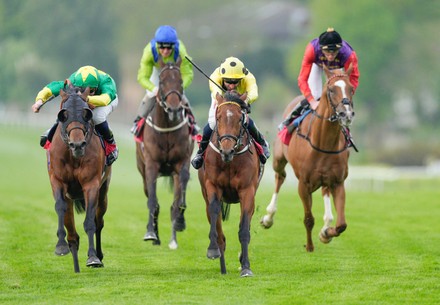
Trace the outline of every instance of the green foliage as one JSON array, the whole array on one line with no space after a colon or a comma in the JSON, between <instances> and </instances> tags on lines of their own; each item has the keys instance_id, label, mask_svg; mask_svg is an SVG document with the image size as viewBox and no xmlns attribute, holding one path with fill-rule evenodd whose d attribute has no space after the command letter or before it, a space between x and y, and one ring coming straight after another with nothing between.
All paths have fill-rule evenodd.
<instances>
[{"instance_id":1,"label":"green foliage","mask_svg":"<svg viewBox=\"0 0 440 305\"><path fill-rule=\"evenodd\" d=\"M287 182L279 194L279 204L273 228L264 231L258 223L271 197L273 184L263 184L258 192L251 231L250 257L254 278L240 278L237 268L240 248L237 235L239 207L235 204L231 209L231 218L223 224L227 240L226 260L228 274L220 275L219 261L206 259L208 227L203 200L195 171L192 171L187 195L188 207L186 212L187 230L178 234L179 249L171 252L166 245L170 234L169 207L173 196L159 179L159 199L162 207L159 222L162 246L156 247L142 240L148 214L142 189L141 178L136 169L133 139L120 139L120 157L115 164L109 195L109 206L105 219L103 234L104 269L86 269L87 241L82 226L84 214L76 215L77 229L82 241L79 253L81 273L74 274L72 256L58 257L53 254L56 241L56 214L47 175L45 153L37 144L39 134L33 129L0 127L0 137L6 143L0 151L2 165L0 191L2 198L0 204L0 303L5 304L267 304L403 304L437 304L439 299L438 280L440 261L438 238L438 204L433 198L439 198L438 181L402 180L383 184L383 192L364 192L349 190L347 194L346 214L348 225L347 231L327 245L318 242L317 233L322 224L323 205L319 191L315 195L314 213L316 224L313 233L315 253L306 253L303 247L306 237L303 222L303 210L296 191Z\"/></svg>"}]
</instances>

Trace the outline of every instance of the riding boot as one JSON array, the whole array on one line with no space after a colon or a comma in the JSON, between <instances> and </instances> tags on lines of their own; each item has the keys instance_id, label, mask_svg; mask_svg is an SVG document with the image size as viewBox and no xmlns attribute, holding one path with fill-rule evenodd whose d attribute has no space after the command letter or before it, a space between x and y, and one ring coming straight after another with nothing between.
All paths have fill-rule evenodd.
<instances>
[{"instance_id":1,"label":"riding boot","mask_svg":"<svg viewBox=\"0 0 440 305\"><path fill-rule=\"evenodd\" d=\"M211 136L213 130L210 127L208 123L204 128L203 131L202 139L200 142L199 148L195 156L192 160L191 163L194 168L197 169L201 168L204 162L203 155L209 143Z\"/></svg>"},{"instance_id":2,"label":"riding boot","mask_svg":"<svg viewBox=\"0 0 440 305\"><path fill-rule=\"evenodd\" d=\"M249 132L255 141L259 144L260 144L263 150L263 154L259 154L260 162L263 164L265 164L267 160L270 156L269 144L268 143L264 138L262 134L259 131L257 127L251 118L249 118L248 129Z\"/></svg>"},{"instance_id":3,"label":"riding boot","mask_svg":"<svg viewBox=\"0 0 440 305\"><path fill-rule=\"evenodd\" d=\"M45 146L47 141L51 142L55 133L56 129L58 125L58 123L57 121L54 125L43 133L40 138L40 146L43 147Z\"/></svg>"},{"instance_id":4,"label":"riding boot","mask_svg":"<svg viewBox=\"0 0 440 305\"><path fill-rule=\"evenodd\" d=\"M135 136L139 136L139 128L138 123L139 121L143 116L145 119L152 110L153 109L156 102L156 97L151 97L153 98L149 98L147 93L142 100L139 107L137 117L135 118L133 127L130 129L131 133L135 135Z\"/></svg>"},{"instance_id":5,"label":"riding boot","mask_svg":"<svg viewBox=\"0 0 440 305\"><path fill-rule=\"evenodd\" d=\"M285 127L289 126L295 119L301 115L302 115L305 110L309 109L309 104L307 100L305 99L304 98L301 102L297 103L295 107L293 108L291 112L286 118L278 127L279 130L281 130Z\"/></svg>"},{"instance_id":6,"label":"riding boot","mask_svg":"<svg viewBox=\"0 0 440 305\"><path fill-rule=\"evenodd\" d=\"M103 121L105 122L95 125L95 129L99 135L103 138L105 146L106 164L106 165L110 166L118 157L118 149L111 130L108 125L107 121Z\"/></svg>"}]
</instances>

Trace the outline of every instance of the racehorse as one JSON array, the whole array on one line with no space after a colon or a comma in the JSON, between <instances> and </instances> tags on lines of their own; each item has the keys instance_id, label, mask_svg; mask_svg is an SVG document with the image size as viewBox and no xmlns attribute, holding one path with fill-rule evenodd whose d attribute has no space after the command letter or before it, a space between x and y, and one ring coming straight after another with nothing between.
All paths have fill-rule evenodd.
<instances>
[{"instance_id":1,"label":"racehorse","mask_svg":"<svg viewBox=\"0 0 440 305\"><path fill-rule=\"evenodd\" d=\"M170 177L174 190L174 199L171 209L172 235L169 244L170 250L178 247L176 235L176 231L183 231L186 227L184 212L186 208L186 189L190 174L189 169L190 159L194 146L194 141L191 136L188 126L188 120L184 103L182 100L183 96L182 80L180 70L181 58L175 63L164 63L161 57L159 61L161 68L159 75L159 88L154 108L146 119L146 124L142 132L142 141L136 143L137 168L142 176L144 192L148 199L147 204L149 211L149 217L147 225L147 231L144 237L145 241L152 240L154 245L160 245L158 225L158 218L160 208L157 195L157 179L161 176Z\"/></svg>"},{"instance_id":2,"label":"racehorse","mask_svg":"<svg viewBox=\"0 0 440 305\"><path fill-rule=\"evenodd\" d=\"M226 241L222 226L222 220L225 220L230 208L229 204L240 202L241 212L239 227L239 239L241 246L240 260L242 277L252 276L248 253L248 247L250 240L250 226L255 204L255 195L264 169L263 165L260 166L259 158L246 126L247 115L244 109L246 106L244 102L246 94L239 97L235 92L227 92L224 97L217 93L216 97L218 104L216 112L216 126L212 134L209 145L205 153L204 166L198 170L198 174L203 196L206 203L206 210L210 228L209 236L210 242L207 252L207 257L211 259L220 258L220 267L222 275L226 273L225 259L224 254L226 246Z\"/></svg>"},{"instance_id":3,"label":"racehorse","mask_svg":"<svg viewBox=\"0 0 440 305\"><path fill-rule=\"evenodd\" d=\"M312 193L321 187L325 210L324 217L324 225L319 234L320 240L324 243L329 243L333 237L339 236L347 227L345 216L345 189L344 182L348 174L349 147L353 145L349 136L348 127L354 118L353 101L353 87L350 83L349 78L351 71L351 67L345 72L339 69L330 71L324 65L324 70L327 78L318 107L304 118L300 126L296 128L288 145L284 145L279 137L274 141L273 166L275 173L275 189L270 203L267 207L268 214L261 219L262 226L269 229L273 223L273 217L277 208L278 193L286 177L285 165L290 163L298 180L298 192L303 204L305 216L304 220L307 236L306 251L310 252L314 251L314 247L311 234L314 226L314 217L312 213ZM290 103L284 113L286 117L296 104L305 97L299 96ZM330 197L332 195L337 215L336 226L332 227L333 216Z\"/></svg>"},{"instance_id":4,"label":"racehorse","mask_svg":"<svg viewBox=\"0 0 440 305\"><path fill-rule=\"evenodd\" d=\"M78 93L77 89L70 85L66 91L60 90L62 108L58 114L58 126L47 154L48 162L48 172L55 202L55 207L58 217L57 242L55 253L60 256L72 253L75 272L80 272L78 260L79 236L76 230L73 207L79 212L85 212L84 228L88 238L88 257L86 267L103 267L103 254L101 246L101 234L104 224L103 217L107 209L107 196L111 175L111 166L105 166L105 153L98 136L94 133L93 115L86 101L90 91L89 87L82 93ZM94 242L96 236L96 249ZM67 243L66 234L65 227L67 231Z\"/></svg>"}]
</instances>

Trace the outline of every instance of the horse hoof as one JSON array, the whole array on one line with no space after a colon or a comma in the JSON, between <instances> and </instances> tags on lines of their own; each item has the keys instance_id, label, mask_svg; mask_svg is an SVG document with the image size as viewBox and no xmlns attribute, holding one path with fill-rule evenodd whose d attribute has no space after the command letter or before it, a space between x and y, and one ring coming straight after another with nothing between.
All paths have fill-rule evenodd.
<instances>
[{"instance_id":1,"label":"horse hoof","mask_svg":"<svg viewBox=\"0 0 440 305\"><path fill-rule=\"evenodd\" d=\"M321 230L319 234L319 238L322 243L327 244L331 242L332 238L333 237L328 237L327 232L326 230Z\"/></svg>"},{"instance_id":2,"label":"horse hoof","mask_svg":"<svg viewBox=\"0 0 440 305\"><path fill-rule=\"evenodd\" d=\"M146 241L152 240L154 241L158 240L157 235L153 232L147 232L144 236L143 240Z\"/></svg>"},{"instance_id":3,"label":"horse hoof","mask_svg":"<svg viewBox=\"0 0 440 305\"><path fill-rule=\"evenodd\" d=\"M63 245L65 246L56 246L55 252L54 253L59 256L63 256L68 254L70 253L70 249L69 249L68 245Z\"/></svg>"},{"instance_id":4,"label":"horse hoof","mask_svg":"<svg viewBox=\"0 0 440 305\"><path fill-rule=\"evenodd\" d=\"M268 229L273 225L273 219L271 219L266 215L262 217L260 221L260 224L263 228Z\"/></svg>"},{"instance_id":5,"label":"horse hoof","mask_svg":"<svg viewBox=\"0 0 440 305\"><path fill-rule=\"evenodd\" d=\"M220 251L217 247L217 249L208 249L207 254L207 258L212 259L216 259L220 257L221 255Z\"/></svg>"},{"instance_id":6,"label":"horse hoof","mask_svg":"<svg viewBox=\"0 0 440 305\"><path fill-rule=\"evenodd\" d=\"M169 249L174 250L176 250L178 247L178 245L176 241L174 240L173 240L168 244L169 248Z\"/></svg>"},{"instance_id":7,"label":"horse hoof","mask_svg":"<svg viewBox=\"0 0 440 305\"><path fill-rule=\"evenodd\" d=\"M88 258L86 265L87 267L96 268L103 267L104 265L101 261L100 259L95 256L92 256Z\"/></svg>"},{"instance_id":8,"label":"horse hoof","mask_svg":"<svg viewBox=\"0 0 440 305\"><path fill-rule=\"evenodd\" d=\"M243 269L240 274L241 277L251 277L253 276L253 272L249 269Z\"/></svg>"}]
</instances>

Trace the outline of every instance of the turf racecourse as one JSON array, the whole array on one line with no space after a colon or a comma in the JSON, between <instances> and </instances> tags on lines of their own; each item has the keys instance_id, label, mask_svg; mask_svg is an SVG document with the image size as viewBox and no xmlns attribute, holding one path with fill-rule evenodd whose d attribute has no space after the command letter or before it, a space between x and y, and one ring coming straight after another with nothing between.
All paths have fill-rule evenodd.
<instances>
[{"instance_id":1,"label":"turf racecourse","mask_svg":"<svg viewBox=\"0 0 440 305\"><path fill-rule=\"evenodd\" d=\"M322 224L323 203L319 195L315 196L314 214L316 221L314 233L315 253L305 253L305 233L302 206L295 190L284 188L281 193L274 227L269 230L261 229L258 223L272 194L272 183L267 183L260 188L256 200L256 209L251 228L250 261L255 276L251 278L239 278L238 205L231 208L231 217L224 225L227 240L226 261L228 274L220 275L219 260L212 261L205 258L208 241L208 225L199 185L194 170L188 188L187 231L178 234L179 250L171 251L167 246L170 234L169 208L171 199L166 180L159 181L161 210L159 227L162 246L154 246L142 240L145 230L147 215L146 202L141 189L141 179L136 169L133 142L127 138L120 140L120 159L115 163L103 233L104 269L86 269L86 238L82 225L84 214L77 215L77 228L82 240L79 254L81 273L74 274L72 256L58 257L53 254L56 241L56 213L45 166L45 153L38 145L39 129L0 127L0 179L0 304L440 304L440 270L439 181L402 181L386 184L382 193L348 190L346 214L348 225L347 231L327 245L320 243L316 235Z\"/></svg>"}]
</instances>

